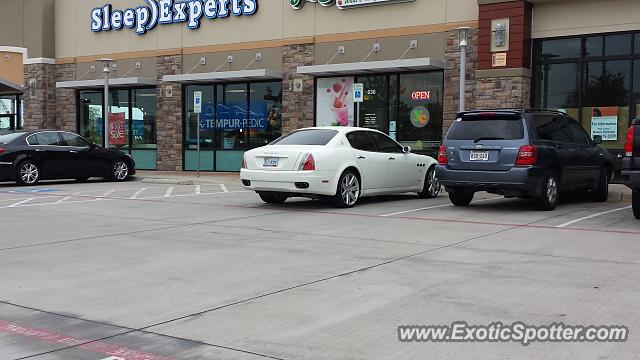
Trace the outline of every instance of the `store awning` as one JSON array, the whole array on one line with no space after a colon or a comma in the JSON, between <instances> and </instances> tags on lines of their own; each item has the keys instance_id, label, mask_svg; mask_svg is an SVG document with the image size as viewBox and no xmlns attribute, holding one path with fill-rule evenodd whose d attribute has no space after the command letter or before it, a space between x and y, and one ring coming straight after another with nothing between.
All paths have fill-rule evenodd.
<instances>
[{"instance_id":1,"label":"store awning","mask_svg":"<svg viewBox=\"0 0 640 360\"><path fill-rule=\"evenodd\" d=\"M152 78L136 77L130 77L126 78L109 78L109 86L114 88L127 87L136 87L157 86L157 80ZM104 86L104 79L96 79L94 80L80 80L57 82L55 86L58 88L77 89L100 88Z\"/></svg>"},{"instance_id":2,"label":"store awning","mask_svg":"<svg viewBox=\"0 0 640 360\"><path fill-rule=\"evenodd\" d=\"M299 66L296 71L300 74L307 74L316 76L339 75L393 72L419 71L430 70L445 69L445 61L428 58L415 58L413 59L391 60L362 62L304 66Z\"/></svg>"},{"instance_id":3,"label":"store awning","mask_svg":"<svg viewBox=\"0 0 640 360\"><path fill-rule=\"evenodd\" d=\"M0 94L6 95L19 94L24 93L22 92L26 89L20 85L7 80L3 79L0 78Z\"/></svg>"},{"instance_id":4,"label":"store awning","mask_svg":"<svg viewBox=\"0 0 640 360\"><path fill-rule=\"evenodd\" d=\"M255 69L251 70L227 71L204 73L185 74L175 75L167 75L163 76L163 82L181 83L185 84L226 82L260 80L278 80L282 79L282 72L280 71L268 69Z\"/></svg>"}]
</instances>

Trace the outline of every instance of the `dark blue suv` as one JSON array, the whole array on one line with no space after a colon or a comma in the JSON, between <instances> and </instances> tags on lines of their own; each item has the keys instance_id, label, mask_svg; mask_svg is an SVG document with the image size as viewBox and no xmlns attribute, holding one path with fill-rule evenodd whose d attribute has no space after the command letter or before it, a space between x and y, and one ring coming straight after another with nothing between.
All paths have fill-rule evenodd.
<instances>
[{"instance_id":1,"label":"dark blue suv","mask_svg":"<svg viewBox=\"0 0 640 360\"><path fill-rule=\"evenodd\" d=\"M437 173L441 182L447 189L451 202L457 206L466 206L472 201L475 191L485 191L509 197L534 197L540 210L553 210L557 205L561 191L590 191L594 201L605 202L608 197L608 185L613 173L613 159L610 153L598 145L603 141L600 136L590 137L578 122L564 113L553 111L523 110L492 110L459 113L439 150Z\"/></svg>"}]
</instances>

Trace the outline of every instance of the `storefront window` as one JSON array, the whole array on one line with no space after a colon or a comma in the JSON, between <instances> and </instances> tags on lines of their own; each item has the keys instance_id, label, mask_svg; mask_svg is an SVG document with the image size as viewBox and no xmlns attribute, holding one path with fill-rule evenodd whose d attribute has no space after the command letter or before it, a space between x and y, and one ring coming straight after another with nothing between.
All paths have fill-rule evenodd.
<instances>
[{"instance_id":1,"label":"storefront window","mask_svg":"<svg viewBox=\"0 0 640 360\"><path fill-rule=\"evenodd\" d=\"M103 115L103 96L102 92L96 91L79 91L79 134L97 144L103 144L103 125L102 121Z\"/></svg>"},{"instance_id":2,"label":"storefront window","mask_svg":"<svg viewBox=\"0 0 640 360\"><path fill-rule=\"evenodd\" d=\"M156 114L157 108L156 89L150 88L148 89L133 89L132 94L132 156L136 162L136 166L141 169L156 169L157 144L156 135Z\"/></svg>"},{"instance_id":3,"label":"storefront window","mask_svg":"<svg viewBox=\"0 0 640 360\"><path fill-rule=\"evenodd\" d=\"M136 168L152 170L156 168L156 88L142 88L140 89L115 89L110 91L109 101L110 109L110 120L109 147L114 148L131 155L136 162ZM103 92L98 90L80 90L78 94L78 132L87 139L99 145L104 145Z\"/></svg>"},{"instance_id":4,"label":"storefront window","mask_svg":"<svg viewBox=\"0 0 640 360\"><path fill-rule=\"evenodd\" d=\"M384 75L372 75L370 76L357 76L356 82L364 84L364 92L363 97L364 101L359 105L359 113L357 117L360 127L371 128L387 133L389 129L388 112L389 91L388 90L388 76Z\"/></svg>"},{"instance_id":5,"label":"storefront window","mask_svg":"<svg viewBox=\"0 0 640 360\"><path fill-rule=\"evenodd\" d=\"M537 40L535 46L538 50L534 58L533 107L559 109L578 119L591 135L603 135L603 145L616 153L622 150L624 143L624 134L631 118L640 114L639 95L635 93L640 86L640 59L640 32L579 36L561 39L547 39ZM573 47L577 44L582 44L582 58L576 57ZM558 48L561 43L568 48L563 50Z\"/></svg>"},{"instance_id":6,"label":"storefront window","mask_svg":"<svg viewBox=\"0 0 640 360\"><path fill-rule=\"evenodd\" d=\"M22 129L23 125L23 103L21 95L0 95L0 131L5 131L9 130Z\"/></svg>"},{"instance_id":7,"label":"storefront window","mask_svg":"<svg viewBox=\"0 0 640 360\"><path fill-rule=\"evenodd\" d=\"M320 78L316 79L316 112L315 117L317 126L353 126L355 123L355 116L352 89L354 81L354 77L344 77Z\"/></svg>"},{"instance_id":8,"label":"storefront window","mask_svg":"<svg viewBox=\"0 0 640 360\"><path fill-rule=\"evenodd\" d=\"M266 145L281 136L282 102L282 86L280 82L258 82L250 83L206 85L193 85L185 86L185 129L184 170L198 170L197 145L197 137L198 115L193 112L194 91L201 91L203 95L203 107L200 116L200 169L204 171L239 171L244 152L250 148Z\"/></svg>"},{"instance_id":9,"label":"storefront window","mask_svg":"<svg viewBox=\"0 0 640 360\"><path fill-rule=\"evenodd\" d=\"M443 78L443 72L428 72L430 73L407 74L401 74L399 78L399 111L397 127L397 139L403 146L410 146L417 151L434 152L440 145L442 137L442 112Z\"/></svg>"}]
</instances>

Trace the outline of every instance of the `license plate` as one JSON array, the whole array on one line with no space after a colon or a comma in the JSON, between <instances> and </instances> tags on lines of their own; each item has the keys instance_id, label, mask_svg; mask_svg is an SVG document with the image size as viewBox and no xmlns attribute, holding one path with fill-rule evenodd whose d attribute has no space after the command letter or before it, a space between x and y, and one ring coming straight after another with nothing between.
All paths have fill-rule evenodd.
<instances>
[{"instance_id":1,"label":"license plate","mask_svg":"<svg viewBox=\"0 0 640 360\"><path fill-rule=\"evenodd\" d=\"M265 156L263 166L266 167L276 167L278 166L279 158L267 157L266 157Z\"/></svg>"},{"instance_id":2,"label":"license plate","mask_svg":"<svg viewBox=\"0 0 640 360\"><path fill-rule=\"evenodd\" d=\"M489 152L487 151L471 151L470 156L470 161L488 161L489 159Z\"/></svg>"}]
</instances>

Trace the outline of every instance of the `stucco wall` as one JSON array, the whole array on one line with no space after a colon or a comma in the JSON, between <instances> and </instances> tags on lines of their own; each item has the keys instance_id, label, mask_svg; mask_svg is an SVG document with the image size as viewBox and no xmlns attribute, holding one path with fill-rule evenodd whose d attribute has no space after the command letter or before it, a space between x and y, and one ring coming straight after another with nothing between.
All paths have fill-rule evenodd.
<instances>
[{"instance_id":1,"label":"stucco wall","mask_svg":"<svg viewBox=\"0 0 640 360\"><path fill-rule=\"evenodd\" d=\"M533 9L532 37L537 38L619 31L640 29L640 0L562 0L560 1L535 1Z\"/></svg>"},{"instance_id":2,"label":"stucco wall","mask_svg":"<svg viewBox=\"0 0 640 360\"><path fill-rule=\"evenodd\" d=\"M29 57L34 58L44 57L53 58L55 55L55 46L53 30L54 26L54 0L0 0L0 46L8 46L26 48L29 50Z\"/></svg>"},{"instance_id":3,"label":"stucco wall","mask_svg":"<svg viewBox=\"0 0 640 360\"><path fill-rule=\"evenodd\" d=\"M259 11L253 15L210 20L204 19L199 30L188 29L184 23L161 25L141 37L129 29L97 33L90 32L90 10L105 5L105 0L55 0L55 20L56 58L63 58L115 53L181 48L285 39L309 36L327 36L384 29L443 24L477 20L478 11L477 0L419 0L407 3L346 10L340 10L335 7L324 7L309 3L300 10L293 10L286 1L278 0L259 0ZM122 9L143 5L143 0L110 0L114 8ZM371 34L372 39L377 34Z\"/></svg>"}]
</instances>

